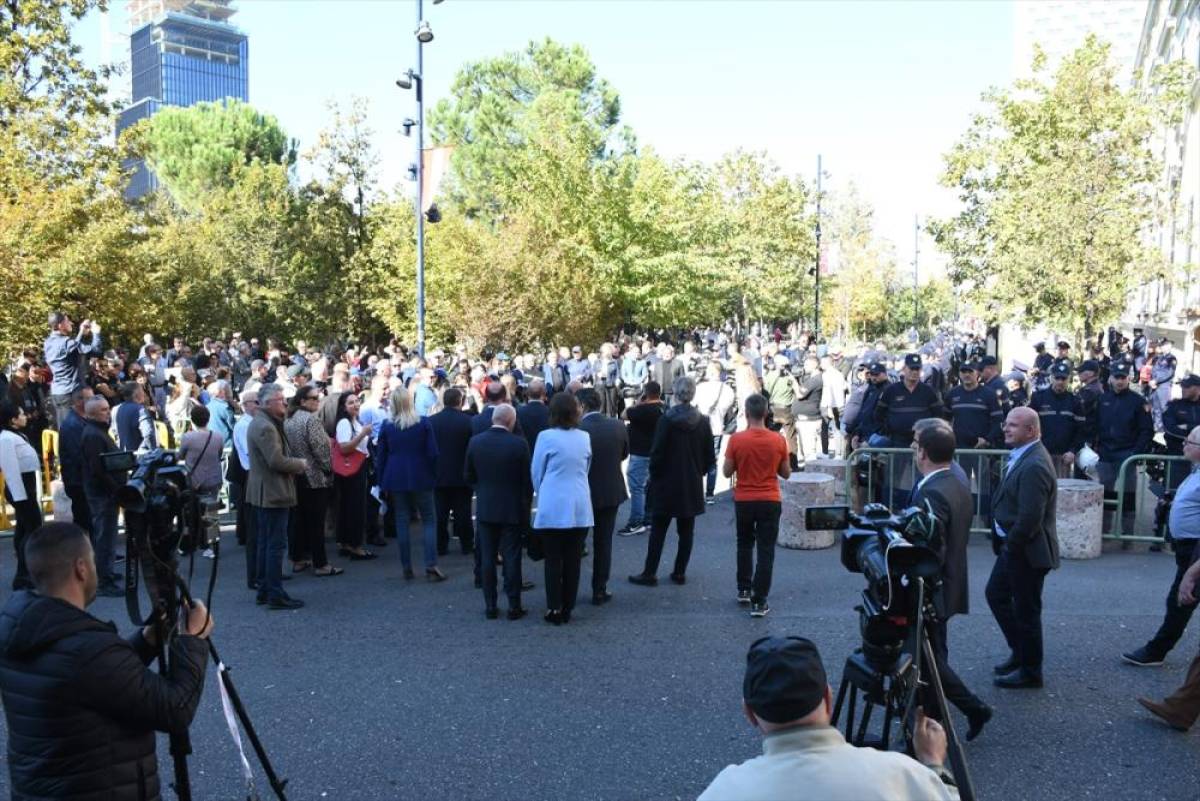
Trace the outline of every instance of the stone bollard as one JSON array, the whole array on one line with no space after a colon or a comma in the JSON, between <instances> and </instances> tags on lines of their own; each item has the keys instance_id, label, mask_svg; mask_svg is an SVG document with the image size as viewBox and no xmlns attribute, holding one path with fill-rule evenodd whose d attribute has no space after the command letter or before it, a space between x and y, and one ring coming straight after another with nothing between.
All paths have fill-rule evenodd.
<instances>
[{"instance_id":1,"label":"stone bollard","mask_svg":"<svg viewBox=\"0 0 1200 801\"><path fill-rule=\"evenodd\" d=\"M830 530L809 531L805 526L805 508L812 506L834 505L834 494L836 481L833 476L824 473L798 472L782 483L782 511L778 544L783 547L795 549L819 549L833 546L837 533Z\"/></svg>"},{"instance_id":2,"label":"stone bollard","mask_svg":"<svg viewBox=\"0 0 1200 801\"><path fill-rule=\"evenodd\" d=\"M827 474L833 476L835 481L834 486L834 503L845 503L846 493L846 487L847 461L843 459L827 458L817 458L807 462L804 471L808 473Z\"/></svg>"},{"instance_id":3,"label":"stone bollard","mask_svg":"<svg viewBox=\"0 0 1200 801\"><path fill-rule=\"evenodd\" d=\"M1058 479L1057 485L1056 527L1061 557L1071 559L1085 559L1098 558L1101 554L1103 514L1103 485L1097 482L1074 479Z\"/></svg>"}]
</instances>

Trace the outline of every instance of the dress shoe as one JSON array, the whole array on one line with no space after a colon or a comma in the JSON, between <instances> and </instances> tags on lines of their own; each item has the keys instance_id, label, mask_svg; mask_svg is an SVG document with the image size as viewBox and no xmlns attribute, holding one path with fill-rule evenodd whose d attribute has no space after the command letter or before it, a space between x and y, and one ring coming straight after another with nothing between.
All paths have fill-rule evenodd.
<instances>
[{"instance_id":1,"label":"dress shoe","mask_svg":"<svg viewBox=\"0 0 1200 801\"><path fill-rule=\"evenodd\" d=\"M592 604L596 606L600 606L610 602L613 596L611 592L603 591L602 592L594 593L592 597Z\"/></svg>"},{"instance_id":2,"label":"dress shoe","mask_svg":"<svg viewBox=\"0 0 1200 801\"><path fill-rule=\"evenodd\" d=\"M561 622L564 625L570 622L571 618L572 610L563 610L559 613Z\"/></svg>"},{"instance_id":3,"label":"dress shoe","mask_svg":"<svg viewBox=\"0 0 1200 801\"><path fill-rule=\"evenodd\" d=\"M657 586L658 582L657 577L653 575L638 574L636 575L631 575L628 579L631 583L642 586Z\"/></svg>"},{"instance_id":4,"label":"dress shoe","mask_svg":"<svg viewBox=\"0 0 1200 801\"><path fill-rule=\"evenodd\" d=\"M549 623L555 625L561 625L562 623L561 613L556 610L548 610L544 615L544 620Z\"/></svg>"},{"instance_id":5,"label":"dress shoe","mask_svg":"<svg viewBox=\"0 0 1200 801\"><path fill-rule=\"evenodd\" d=\"M1015 655L1010 655L1008 659L1001 663L994 666L993 671L995 675L1004 675L1010 673L1020 667L1019 661Z\"/></svg>"},{"instance_id":6,"label":"dress shoe","mask_svg":"<svg viewBox=\"0 0 1200 801\"><path fill-rule=\"evenodd\" d=\"M294 610L304 607L304 602L298 599L284 596L280 598L273 599L268 602L268 608L274 610Z\"/></svg>"},{"instance_id":7,"label":"dress shoe","mask_svg":"<svg viewBox=\"0 0 1200 801\"><path fill-rule=\"evenodd\" d=\"M1043 688L1043 681L1041 676L1029 673L1019 668L1006 674L997 676L994 679L995 686L1008 689Z\"/></svg>"},{"instance_id":8,"label":"dress shoe","mask_svg":"<svg viewBox=\"0 0 1200 801\"><path fill-rule=\"evenodd\" d=\"M515 607L509 609L507 613L507 619L511 621L519 620L528 614L527 610L522 607Z\"/></svg>"},{"instance_id":9,"label":"dress shoe","mask_svg":"<svg viewBox=\"0 0 1200 801\"><path fill-rule=\"evenodd\" d=\"M485 612L486 619L490 620L494 620L498 619L499 615L499 610L496 608L488 608Z\"/></svg>"},{"instance_id":10,"label":"dress shoe","mask_svg":"<svg viewBox=\"0 0 1200 801\"><path fill-rule=\"evenodd\" d=\"M687 579L685 574L681 574L671 573L670 576L670 580L674 583L678 585L682 585L686 584Z\"/></svg>"},{"instance_id":11,"label":"dress shoe","mask_svg":"<svg viewBox=\"0 0 1200 801\"><path fill-rule=\"evenodd\" d=\"M404 568L403 575L406 580L410 580L414 578L414 572L412 568Z\"/></svg>"},{"instance_id":12,"label":"dress shoe","mask_svg":"<svg viewBox=\"0 0 1200 801\"><path fill-rule=\"evenodd\" d=\"M982 731L984 727L993 717L994 711L990 706L984 704L979 707L971 711L967 716L969 726L966 735L966 741L973 741Z\"/></svg>"},{"instance_id":13,"label":"dress shoe","mask_svg":"<svg viewBox=\"0 0 1200 801\"><path fill-rule=\"evenodd\" d=\"M1184 721L1169 707L1164 704L1152 701L1142 697L1137 698L1138 703L1172 728L1178 731L1188 731L1190 725Z\"/></svg>"},{"instance_id":14,"label":"dress shoe","mask_svg":"<svg viewBox=\"0 0 1200 801\"><path fill-rule=\"evenodd\" d=\"M436 583L445 581L448 577L448 576L435 567L426 570L426 577L428 581Z\"/></svg>"},{"instance_id":15,"label":"dress shoe","mask_svg":"<svg viewBox=\"0 0 1200 801\"><path fill-rule=\"evenodd\" d=\"M1164 661L1164 656L1152 652L1144 646L1136 649L1130 652L1123 653L1122 658L1126 663L1143 667L1161 666Z\"/></svg>"}]
</instances>

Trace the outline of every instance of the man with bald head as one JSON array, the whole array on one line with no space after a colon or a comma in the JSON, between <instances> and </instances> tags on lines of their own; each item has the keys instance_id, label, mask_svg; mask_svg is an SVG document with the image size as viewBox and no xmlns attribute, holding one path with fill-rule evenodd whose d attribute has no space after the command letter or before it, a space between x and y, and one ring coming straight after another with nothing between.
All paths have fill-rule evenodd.
<instances>
[{"instance_id":1,"label":"man with bald head","mask_svg":"<svg viewBox=\"0 0 1200 801\"><path fill-rule=\"evenodd\" d=\"M91 518L90 532L98 578L98 593L103 596L116 597L123 595L121 577L115 571L115 548L117 539L119 510L115 494L125 478L106 471L101 455L118 450L109 433L110 407L104 398L96 396L87 400L84 406L85 426L80 437L80 447L84 489Z\"/></svg>"},{"instance_id":2,"label":"man with bald head","mask_svg":"<svg viewBox=\"0 0 1200 801\"><path fill-rule=\"evenodd\" d=\"M995 667L995 685L1006 688L1039 688L1043 685L1042 668L1043 650L1041 617L1043 584L1046 574L1060 565L1055 520L1057 478L1051 456L1040 440L1040 424L1037 412L1027 407L1016 407L1009 412L1003 426L1005 444L1012 449L1003 467L1000 483L993 497L993 548L997 556L986 590L986 598L1011 650L1009 658Z\"/></svg>"},{"instance_id":3,"label":"man with bald head","mask_svg":"<svg viewBox=\"0 0 1200 801\"><path fill-rule=\"evenodd\" d=\"M467 447L463 470L466 483L474 488L476 495L476 531L478 560L485 603L485 617L490 620L498 618L496 563L498 554L503 557L504 588L508 601L508 620L518 620L526 614L521 604L522 577L521 570L521 537L528 522L532 491L529 447L524 437L515 433L516 411L509 403L499 403L490 407L490 427L472 437Z\"/></svg>"}]
</instances>

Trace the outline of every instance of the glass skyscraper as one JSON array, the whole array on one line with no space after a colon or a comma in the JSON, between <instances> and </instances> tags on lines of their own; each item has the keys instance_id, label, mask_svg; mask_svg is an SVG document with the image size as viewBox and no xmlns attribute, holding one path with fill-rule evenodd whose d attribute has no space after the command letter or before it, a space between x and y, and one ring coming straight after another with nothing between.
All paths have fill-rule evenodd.
<instances>
[{"instance_id":1,"label":"glass skyscraper","mask_svg":"<svg viewBox=\"0 0 1200 801\"><path fill-rule=\"evenodd\" d=\"M119 115L117 133L154 114L164 105L188 106L203 101L216 101L231 98L248 101L248 44L246 35L228 22L234 11L231 0L130 0L128 7L133 32L130 37L130 57L133 103ZM157 182L143 162L137 162L125 196L132 199L140 197L155 188Z\"/></svg>"}]
</instances>

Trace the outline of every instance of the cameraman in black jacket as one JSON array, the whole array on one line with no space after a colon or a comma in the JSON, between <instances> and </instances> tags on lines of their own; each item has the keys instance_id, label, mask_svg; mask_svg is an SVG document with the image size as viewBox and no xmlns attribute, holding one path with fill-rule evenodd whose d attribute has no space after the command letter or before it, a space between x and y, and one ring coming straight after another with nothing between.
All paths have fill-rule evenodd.
<instances>
[{"instance_id":1,"label":"cameraman in black jacket","mask_svg":"<svg viewBox=\"0 0 1200 801\"><path fill-rule=\"evenodd\" d=\"M84 611L96 595L98 577L88 536L72 523L49 523L32 533L26 545L26 559L36 590L13 592L0 614L0 689L8 730L8 758L13 801L37 799L107 799L111 801L157 801L161 798L156 755L156 731L184 732L191 723L203 688L209 635L213 622L199 602L188 611L185 633L173 639L169 649L173 675L165 678L147 667L157 654L150 626L123 640L112 623L103 622Z\"/></svg>"}]
</instances>

